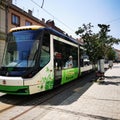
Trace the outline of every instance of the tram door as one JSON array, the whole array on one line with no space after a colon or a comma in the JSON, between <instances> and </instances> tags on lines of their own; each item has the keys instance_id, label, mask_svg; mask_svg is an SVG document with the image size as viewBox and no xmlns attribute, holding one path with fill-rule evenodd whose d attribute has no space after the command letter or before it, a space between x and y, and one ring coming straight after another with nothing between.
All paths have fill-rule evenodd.
<instances>
[{"instance_id":1,"label":"tram door","mask_svg":"<svg viewBox=\"0 0 120 120\"><path fill-rule=\"evenodd\" d=\"M53 44L54 48L53 46L54 50L53 48L54 52L53 50L54 54L54 87L56 87L60 85L61 85L62 77L62 67L63 53L62 49L63 45L63 43L55 39L54 40Z\"/></svg>"},{"instance_id":2,"label":"tram door","mask_svg":"<svg viewBox=\"0 0 120 120\"><path fill-rule=\"evenodd\" d=\"M55 54L54 57L54 78L55 76L54 87L60 86L59 85L61 84L62 74L62 54L58 52L53 53Z\"/></svg>"}]
</instances>

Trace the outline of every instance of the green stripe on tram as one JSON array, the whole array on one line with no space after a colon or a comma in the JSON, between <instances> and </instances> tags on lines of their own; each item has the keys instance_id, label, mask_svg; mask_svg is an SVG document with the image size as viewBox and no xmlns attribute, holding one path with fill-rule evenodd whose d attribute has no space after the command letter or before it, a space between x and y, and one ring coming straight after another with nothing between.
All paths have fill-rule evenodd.
<instances>
[{"instance_id":1,"label":"green stripe on tram","mask_svg":"<svg viewBox=\"0 0 120 120\"><path fill-rule=\"evenodd\" d=\"M61 84L63 84L73 80L77 78L78 77L79 69L77 68L70 68L72 69L67 69L62 71L62 80Z\"/></svg>"},{"instance_id":2,"label":"green stripe on tram","mask_svg":"<svg viewBox=\"0 0 120 120\"><path fill-rule=\"evenodd\" d=\"M10 94L14 94L27 95L29 94L29 86L10 86L0 85L0 92L4 92Z\"/></svg>"}]
</instances>

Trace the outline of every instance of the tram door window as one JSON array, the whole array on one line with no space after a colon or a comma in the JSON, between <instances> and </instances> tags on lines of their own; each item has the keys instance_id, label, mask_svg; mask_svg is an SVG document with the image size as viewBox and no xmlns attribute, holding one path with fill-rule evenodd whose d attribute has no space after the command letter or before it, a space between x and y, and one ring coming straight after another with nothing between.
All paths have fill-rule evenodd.
<instances>
[{"instance_id":1,"label":"tram door window","mask_svg":"<svg viewBox=\"0 0 120 120\"><path fill-rule=\"evenodd\" d=\"M71 59L69 58L72 57L73 67L72 65L73 68L78 67L78 48L70 45L67 45L66 48L66 61L70 61L67 59ZM68 67L67 66L67 68L68 68Z\"/></svg>"},{"instance_id":2,"label":"tram door window","mask_svg":"<svg viewBox=\"0 0 120 120\"><path fill-rule=\"evenodd\" d=\"M56 40L54 40L54 63L55 69L60 69L58 70L67 69L71 68L67 66L66 67L67 62L68 62L70 57L72 57L72 60L73 64L72 68L78 67L78 48L67 44Z\"/></svg>"},{"instance_id":3,"label":"tram door window","mask_svg":"<svg viewBox=\"0 0 120 120\"><path fill-rule=\"evenodd\" d=\"M60 85L61 83L62 73L63 59L63 50L62 52L63 43L58 41L54 40L54 76L55 74L54 78L55 76L54 87L55 87Z\"/></svg>"},{"instance_id":4,"label":"tram door window","mask_svg":"<svg viewBox=\"0 0 120 120\"><path fill-rule=\"evenodd\" d=\"M50 35L49 34L45 34L43 38L41 49L40 63L40 67L44 67L47 63L48 65L48 63L50 60Z\"/></svg>"}]
</instances>

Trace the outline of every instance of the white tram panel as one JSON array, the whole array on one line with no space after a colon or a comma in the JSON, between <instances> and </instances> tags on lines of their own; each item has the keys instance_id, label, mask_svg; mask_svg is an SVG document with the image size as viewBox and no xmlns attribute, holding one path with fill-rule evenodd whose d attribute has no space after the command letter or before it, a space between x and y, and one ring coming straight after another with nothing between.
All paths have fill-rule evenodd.
<instances>
[{"instance_id":1,"label":"white tram panel","mask_svg":"<svg viewBox=\"0 0 120 120\"><path fill-rule=\"evenodd\" d=\"M23 78L19 77L10 77L0 76L0 85L13 86L22 86L23 84Z\"/></svg>"}]
</instances>

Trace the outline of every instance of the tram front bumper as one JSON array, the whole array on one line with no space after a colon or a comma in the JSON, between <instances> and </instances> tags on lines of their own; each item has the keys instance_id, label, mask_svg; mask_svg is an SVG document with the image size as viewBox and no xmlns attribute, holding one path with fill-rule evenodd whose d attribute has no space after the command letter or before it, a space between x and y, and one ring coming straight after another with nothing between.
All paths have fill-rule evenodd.
<instances>
[{"instance_id":1,"label":"tram front bumper","mask_svg":"<svg viewBox=\"0 0 120 120\"><path fill-rule=\"evenodd\" d=\"M1 92L9 94L22 95L29 95L29 86L8 86L0 85L0 92Z\"/></svg>"},{"instance_id":2,"label":"tram front bumper","mask_svg":"<svg viewBox=\"0 0 120 120\"><path fill-rule=\"evenodd\" d=\"M19 77L10 77L0 76L0 92L3 92L9 94L16 94L25 95L29 94L29 86L24 86L23 78Z\"/></svg>"}]
</instances>

